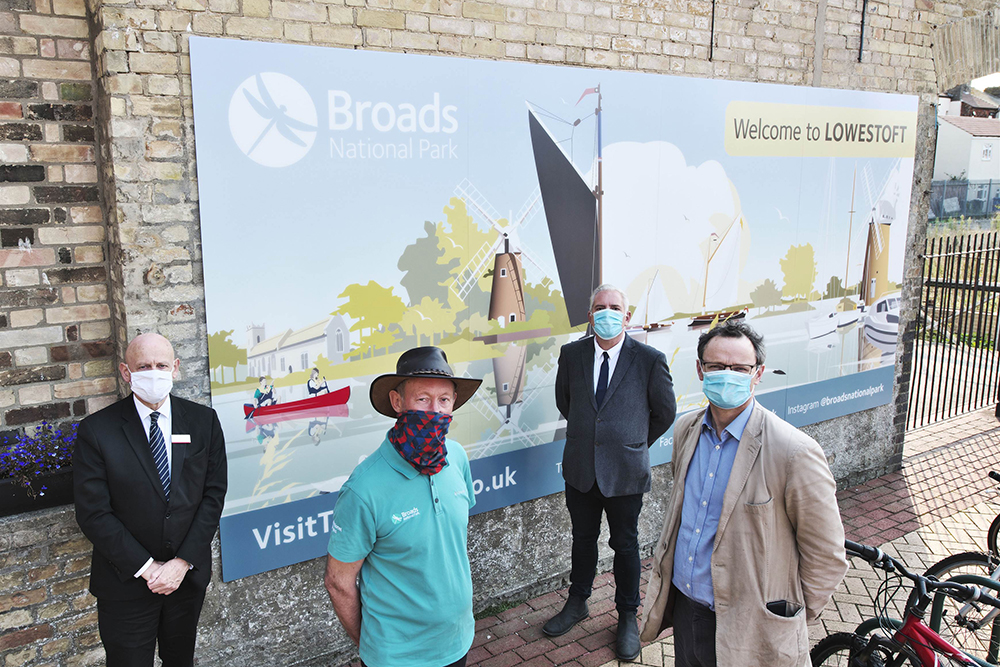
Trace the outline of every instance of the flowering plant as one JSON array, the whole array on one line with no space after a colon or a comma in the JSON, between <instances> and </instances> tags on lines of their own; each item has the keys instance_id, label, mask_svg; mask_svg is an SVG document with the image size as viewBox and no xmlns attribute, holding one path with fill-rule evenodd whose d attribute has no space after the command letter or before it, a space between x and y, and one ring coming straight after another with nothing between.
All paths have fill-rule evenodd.
<instances>
[{"instance_id":1,"label":"flowering plant","mask_svg":"<svg viewBox=\"0 0 1000 667\"><path fill-rule=\"evenodd\" d=\"M44 495L48 488L39 481L40 476L71 466L78 425L74 423L66 429L44 421L33 430L17 436L15 441L8 440L0 450L0 479L12 479L26 488L33 499Z\"/></svg>"}]
</instances>

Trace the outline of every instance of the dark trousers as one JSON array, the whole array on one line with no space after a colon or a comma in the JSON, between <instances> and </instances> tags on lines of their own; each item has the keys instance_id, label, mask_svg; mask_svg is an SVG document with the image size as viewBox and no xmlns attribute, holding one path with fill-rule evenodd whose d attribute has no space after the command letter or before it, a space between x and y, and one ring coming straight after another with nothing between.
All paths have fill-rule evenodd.
<instances>
[{"instance_id":1,"label":"dark trousers","mask_svg":"<svg viewBox=\"0 0 1000 667\"><path fill-rule=\"evenodd\" d=\"M674 601L673 619L675 656L675 667L716 667L716 613L709 608L688 598L673 587Z\"/></svg>"},{"instance_id":2,"label":"dark trousers","mask_svg":"<svg viewBox=\"0 0 1000 667\"><path fill-rule=\"evenodd\" d=\"M135 667L152 666L157 642L163 667L192 667L197 626L206 591L185 581L174 592L167 596L152 594L133 600L112 600L98 599L98 615L99 631L107 656L107 667Z\"/></svg>"},{"instance_id":3,"label":"dark trousers","mask_svg":"<svg viewBox=\"0 0 1000 667\"><path fill-rule=\"evenodd\" d=\"M467 655L461 658L457 661L443 667L466 667L467 661ZM367 667L367 665L361 660L361 667Z\"/></svg>"},{"instance_id":4,"label":"dark trousers","mask_svg":"<svg viewBox=\"0 0 1000 667\"><path fill-rule=\"evenodd\" d=\"M643 500L642 494L613 497L604 497L596 482L588 492L581 492L566 484L566 501L572 524L572 563L569 594L586 598L591 595L598 559L598 543L602 512L606 513L610 532L609 546L614 550L615 602L618 611L636 611L641 603L639 594L641 566L637 536L637 523Z\"/></svg>"}]
</instances>

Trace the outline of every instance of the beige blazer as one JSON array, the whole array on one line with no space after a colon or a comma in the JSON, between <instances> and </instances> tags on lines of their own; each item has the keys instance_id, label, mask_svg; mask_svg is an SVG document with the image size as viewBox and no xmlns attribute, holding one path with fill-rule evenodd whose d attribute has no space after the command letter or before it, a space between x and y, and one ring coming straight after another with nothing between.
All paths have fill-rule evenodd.
<instances>
[{"instance_id":1,"label":"beige blazer","mask_svg":"<svg viewBox=\"0 0 1000 667\"><path fill-rule=\"evenodd\" d=\"M818 617L847 571L843 528L836 499L836 485L821 447L812 439L757 403L743 433L726 490L711 565L717 619L716 642L718 664L725 667L748 664L799 667L808 662L808 635L806 623ZM654 553L653 567L646 595L641 639L650 642L672 624L673 598L671 591L672 567L688 468L699 438L705 409L682 416L675 425L673 459L674 483L667 509L664 527ZM803 607L790 618L777 615L768 610L767 603L783 600Z\"/></svg>"}]
</instances>

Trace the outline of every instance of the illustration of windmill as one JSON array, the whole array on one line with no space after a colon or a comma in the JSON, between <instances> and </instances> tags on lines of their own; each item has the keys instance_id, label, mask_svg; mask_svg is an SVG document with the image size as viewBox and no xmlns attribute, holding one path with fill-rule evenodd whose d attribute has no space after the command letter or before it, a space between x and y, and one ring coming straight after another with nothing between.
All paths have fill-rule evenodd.
<instances>
[{"instance_id":1,"label":"illustration of windmill","mask_svg":"<svg viewBox=\"0 0 1000 667\"><path fill-rule=\"evenodd\" d=\"M467 209L477 221L497 231L497 239L492 243L486 242L452 281L451 288L460 299L464 301L492 260L493 271L490 304L488 318L504 325L525 320L523 258L529 261L545 277L552 275L542 262L521 243L518 234L538 213L540 206L540 194L537 187L530 195L516 216L511 216L510 223L505 227L500 224L501 216L467 178L456 187L455 194L465 201Z\"/></svg>"},{"instance_id":2,"label":"illustration of windmill","mask_svg":"<svg viewBox=\"0 0 1000 667\"><path fill-rule=\"evenodd\" d=\"M488 419L497 418L502 423L487 439L466 447L471 458L480 458L493 455L501 448L505 451L515 448L528 448L549 442L551 437L538 434L546 429L539 428L535 430L523 428L522 419L524 412L537 398L544 391L551 391L558 365L548 358L540 367L533 371L532 380L536 380L527 389L523 385L518 388L521 399L495 406L479 392L467 403ZM504 357L519 357L523 368L526 346L512 343ZM499 382L498 384L498 404L500 399Z\"/></svg>"},{"instance_id":3,"label":"illustration of windmill","mask_svg":"<svg viewBox=\"0 0 1000 667\"><path fill-rule=\"evenodd\" d=\"M889 257L888 248L891 225L900 209L899 200L902 188L899 179L899 160L889 171L880 187L878 197L874 197L873 178L870 165L866 164L862 171L862 178L869 207L868 222L868 234L861 287L861 296L866 306L870 306L884 295L889 289L887 274Z\"/></svg>"},{"instance_id":4,"label":"illustration of windmill","mask_svg":"<svg viewBox=\"0 0 1000 667\"><path fill-rule=\"evenodd\" d=\"M247 89L243 90L244 96L258 115L269 121L254 142L246 152L248 156L253 152L273 128L286 139L302 148L308 144L294 132L297 131L315 132L317 127L299 121L288 115L286 106L276 104L268 91L259 72L255 79L261 99L257 99Z\"/></svg>"}]
</instances>

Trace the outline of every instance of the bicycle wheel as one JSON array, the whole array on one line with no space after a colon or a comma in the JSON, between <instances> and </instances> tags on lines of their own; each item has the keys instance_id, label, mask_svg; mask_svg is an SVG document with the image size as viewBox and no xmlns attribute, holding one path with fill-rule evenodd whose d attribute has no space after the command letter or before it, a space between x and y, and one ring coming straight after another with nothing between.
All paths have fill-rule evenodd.
<instances>
[{"instance_id":1,"label":"bicycle wheel","mask_svg":"<svg viewBox=\"0 0 1000 667\"><path fill-rule=\"evenodd\" d=\"M1000 563L995 556L977 552L965 552L948 556L930 567L924 574L925 577L935 576L940 582L960 574L972 574L986 577L990 577L993 571Z\"/></svg>"},{"instance_id":2,"label":"bicycle wheel","mask_svg":"<svg viewBox=\"0 0 1000 667\"><path fill-rule=\"evenodd\" d=\"M859 651L865 648L868 642L868 638L852 633L841 632L832 634L819 641L810 653L812 667L859 667L851 664L851 658ZM902 656L884 647L879 647L874 650L864 665L860 667L882 667ZM921 667L911 659L904 659L903 663L912 667Z\"/></svg>"},{"instance_id":3,"label":"bicycle wheel","mask_svg":"<svg viewBox=\"0 0 1000 667\"><path fill-rule=\"evenodd\" d=\"M936 595L929 625L943 638L970 655L991 664L995 664L1000 653L1000 615L993 607L980 603L964 603L938 592ZM992 579L955 575L954 579L959 583L979 585L994 597L1000 594L1000 583ZM941 611L940 616L935 612L939 607Z\"/></svg>"},{"instance_id":4,"label":"bicycle wheel","mask_svg":"<svg viewBox=\"0 0 1000 667\"><path fill-rule=\"evenodd\" d=\"M992 522L987 535L987 544L989 553L996 557L1000 557L997 544L998 533L1000 533L1000 515L998 515Z\"/></svg>"},{"instance_id":5,"label":"bicycle wheel","mask_svg":"<svg viewBox=\"0 0 1000 667\"><path fill-rule=\"evenodd\" d=\"M851 654L865 646L865 640L852 633L841 632L832 634L819 641L810 653L812 667L849 667Z\"/></svg>"}]
</instances>

